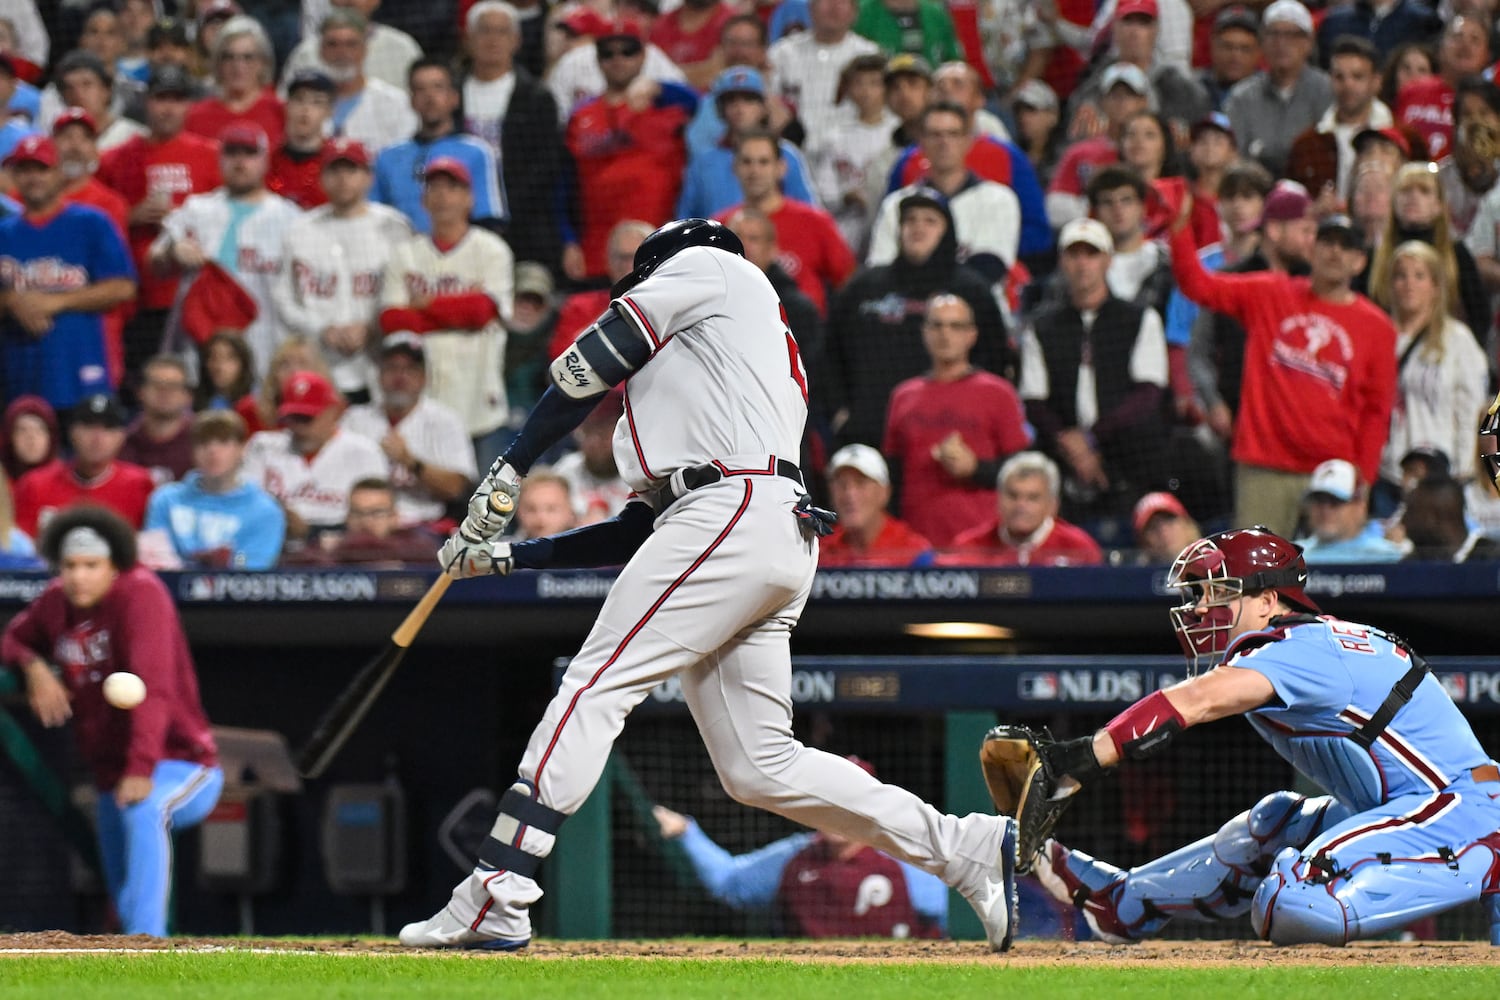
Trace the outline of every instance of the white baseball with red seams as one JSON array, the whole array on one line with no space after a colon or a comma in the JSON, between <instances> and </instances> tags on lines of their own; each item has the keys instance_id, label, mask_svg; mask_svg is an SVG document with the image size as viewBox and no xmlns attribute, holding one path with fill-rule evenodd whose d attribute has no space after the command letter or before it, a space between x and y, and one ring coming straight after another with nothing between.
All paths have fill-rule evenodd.
<instances>
[{"instance_id":1,"label":"white baseball with red seams","mask_svg":"<svg viewBox=\"0 0 1500 1000\"><path fill-rule=\"evenodd\" d=\"M676 675L721 781L733 797L818 829L834 832L920 866L974 897L994 888L1006 823L994 815L947 816L904 789L881 783L847 759L799 744L791 732L790 635L811 590L818 543L804 534L792 510L804 490L776 472L777 459L795 463L807 414L806 377L775 293L760 270L735 253L694 245L671 257L615 303L651 349L651 356L626 382L627 407L615 434L616 460L624 479L644 494L661 487L673 472L713 462L727 475L657 509L656 527L627 563L530 740L519 768L520 779L536 788L535 801L565 815L576 811L594 788L627 715L659 682ZM531 929L524 908L540 894L534 881L515 872L480 868L456 889L446 913L402 933L409 944L523 944ZM555 836L506 815L503 809L492 836L536 858L549 854Z\"/></svg>"}]
</instances>

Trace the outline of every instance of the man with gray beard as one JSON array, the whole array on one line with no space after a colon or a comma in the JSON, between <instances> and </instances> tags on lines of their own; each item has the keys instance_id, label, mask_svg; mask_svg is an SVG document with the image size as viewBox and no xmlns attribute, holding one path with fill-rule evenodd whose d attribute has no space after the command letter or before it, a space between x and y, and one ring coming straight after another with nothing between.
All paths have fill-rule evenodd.
<instances>
[{"instance_id":1,"label":"man with gray beard","mask_svg":"<svg viewBox=\"0 0 1500 1000\"><path fill-rule=\"evenodd\" d=\"M352 406L341 419L343 428L377 442L391 463L390 481L395 490L397 519L401 527L441 520L448 503L466 496L478 478L474 453L464 422L456 411L424 394L426 382L425 351L421 337L408 332L388 334L383 343L379 375L381 402Z\"/></svg>"}]
</instances>

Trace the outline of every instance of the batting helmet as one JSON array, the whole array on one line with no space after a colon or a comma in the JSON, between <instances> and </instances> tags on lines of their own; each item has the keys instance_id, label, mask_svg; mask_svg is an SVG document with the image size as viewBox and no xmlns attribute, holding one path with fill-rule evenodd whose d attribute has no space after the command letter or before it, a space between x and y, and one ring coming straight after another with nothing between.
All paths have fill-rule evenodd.
<instances>
[{"instance_id":1,"label":"batting helmet","mask_svg":"<svg viewBox=\"0 0 1500 1000\"><path fill-rule=\"evenodd\" d=\"M1258 527L1214 533L1191 544L1178 555L1169 572L1166 585L1183 591L1184 603L1171 610L1174 626L1189 662L1189 673L1195 673L1201 657L1215 657L1227 650L1232 629L1237 623L1241 607L1235 602L1241 596L1274 589L1283 601L1303 612L1320 613L1319 607L1303 592L1308 573L1301 548L1263 527Z\"/></svg>"},{"instance_id":2,"label":"batting helmet","mask_svg":"<svg viewBox=\"0 0 1500 1000\"><path fill-rule=\"evenodd\" d=\"M616 282L611 291L612 297L619 297L648 277L663 263L687 248L699 246L714 247L744 257L744 247L738 236L727 227L717 222L698 218L691 218L671 222L659 228L645 239L635 251L633 272Z\"/></svg>"}]
</instances>

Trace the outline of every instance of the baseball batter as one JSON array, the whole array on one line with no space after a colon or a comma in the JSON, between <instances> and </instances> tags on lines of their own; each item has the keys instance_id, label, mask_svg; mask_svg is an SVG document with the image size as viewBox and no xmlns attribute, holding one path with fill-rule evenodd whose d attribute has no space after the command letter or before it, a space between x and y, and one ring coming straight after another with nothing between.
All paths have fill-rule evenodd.
<instances>
[{"instance_id":1,"label":"baseball batter","mask_svg":"<svg viewBox=\"0 0 1500 1000\"><path fill-rule=\"evenodd\" d=\"M789 638L812 586L818 541L833 516L811 506L791 456L797 454L807 412L807 379L776 295L733 233L717 223L691 219L669 224L646 238L635 255L635 270L615 285L611 306L551 365L551 385L471 500L469 515L438 555L448 574L461 578L521 568L625 564L594 625L532 737L474 870L435 917L403 927L399 940L408 946L520 948L532 937L528 907L543 894L532 877L565 819L588 798L628 713L661 681L676 674L722 783L733 798L876 848L939 876L970 899L995 950L1008 948L1015 926L1015 838L1012 820L986 815L946 816L905 790L881 783L851 761L799 744L792 736ZM538 455L579 423L609 388L625 384L625 408L614 435L616 464L637 495L616 518L559 535L512 544L494 540L510 518L493 512L488 495L497 490L513 496Z\"/></svg>"},{"instance_id":2,"label":"baseball batter","mask_svg":"<svg viewBox=\"0 0 1500 1000\"><path fill-rule=\"evenodd\" d=\"M1494 943L1500 944L1500 773L1439 681L1406 643L1375 628L1323 615L1303 590L1307 569L1297 547L1262 528L1221 532L1196 541L1178 556L1167 581L1188 597L1172 614L1192 670L1200 658L1221 659L1213 669L1139 701L1091 737L1038 747L1051 772L1086 784L1109 767L1153 755L1189 726L1240 713L1285 760L1328 794L1310 798L1287 791L1273 792L1211 836L1127 872L1049 840L1035 863L1040 881L1060 900L1074 903L1101 937L1118 944L1156 933L1173 918L1220 920L1249 912L1258 935L1277 944L1318 943L1339 945L1396 931L1414 921L1487 896Z\"/></svg>"}]
</instances>

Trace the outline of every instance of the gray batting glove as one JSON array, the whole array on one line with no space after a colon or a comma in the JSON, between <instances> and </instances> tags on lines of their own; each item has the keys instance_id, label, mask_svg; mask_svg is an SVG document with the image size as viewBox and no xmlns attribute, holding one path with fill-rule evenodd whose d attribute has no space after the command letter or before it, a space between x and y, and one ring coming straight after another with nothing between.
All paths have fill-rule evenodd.
<instances>
[{"instance_id":1,"label":"gray batting glove","mask_svg":"<svg viewBox=\"0 0 1500 1000\"><path fill-rule=\"evenodd\" d=\"M456 532L444 544L438 553L438 561L446 574L456 579L464 579L492 575L507 575L514 569L510 542L486 542L472 543L465 540Z\"/></svg>"},{"instance_id":2,"label":"gray batting glove","mask_svg":"<svg viewBox=\"0 0 1500 1000\"><path fill-rule=\"evenodd\" d=\"M458 529L458 534L468 543L479 543L495 537L504 532L514 515L515 503L520 493L520 478L516 470L507 463L497 460L475 491L468 505L468 512ZM504 493L512 500L509 511L503 514L495 511L490 502L490 495L495 492Z\"/></svg>"}]
</instances>

